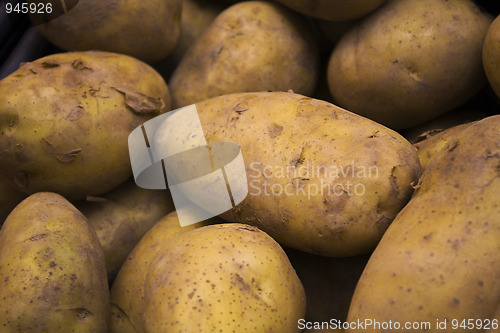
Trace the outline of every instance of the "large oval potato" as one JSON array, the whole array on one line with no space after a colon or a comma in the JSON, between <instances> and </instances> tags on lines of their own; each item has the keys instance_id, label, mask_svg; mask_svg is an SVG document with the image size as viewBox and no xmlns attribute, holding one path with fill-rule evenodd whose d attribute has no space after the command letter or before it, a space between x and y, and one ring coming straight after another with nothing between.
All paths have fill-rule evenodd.
<instances>
[{"instance_id":1,"label":"large oval potato","mask_svg":"<svg viewBox=\"0 0 500 333\"><path fill-rule=\"evenodd\" d=\"M169 109L170 103L169 91L162 77L148 65L131 57L112 53L91 51L62 53L47 56L30 63L24 63L17 71L0 81L0 175L23 192L29 194L40 191L50 191L60 193L70 200L85 199L86 195L96 196L107 192L127 180L132 174L128 152L128 136L133 129L152 117Z\"/></svg>"},{"instance_id":2,"label":"large oval potato","mask_svg":"<svg viewBox=\"0 0 500 333\"><path fill-rule=\"evenodd\" d=\"M284 332L300 332L297 323L299 319L304 317L306 301L303 287L284 251L276 241L256 227L235 223L205 226L182 234L170 241L156 256L151 263L144 284L144 295L145 305L143 319L143 326L148 333L175 332Z\"/></svg>"},{"instance_id":3,"label":"large oval potato","mask_svg":"<svg viewBox=\"0 0 500 333\"><path fill-rule=\"evenodd\" d=\"M412 198L390 226L372 255L362 275L354 293L347 321L357 322L369 319L373 322L386 323L390 321L401 325L399 330L407 332L484 332L485 327L494 328L491 319L499 320L494 316L500 300L500 116L492 116L471 124L435 155L424 172L419 186ZM413 323L431 323L426 329L403 329L406 322ZM371 325L362 332L388 332L382 328ZM436 325L437 319L441 322L447 319L447 330ZM355 326L347 332L359 332Z\"/></svg>"},{"instance_id":4,"label":"large oval potato","mask_svg":"<svg viewBox=\"0 0 500 333\"><path fill-rule=\"evenodd\" d=\"M130 0L126 1L110 0L105 1L95 0L76 1L76 5L64 14L45 23L37 25L40 32L53 44L66 51L79 51L98 50L126 54L151 63L161 60L171 53L177 43L180 33L181 0ZM34 14L31 20L37 24L44 16Z\"/></svg>"},{"instance_id":5,"label":"large oval potato","mask_svg":"<svg viewBox=\"0 0 500 333\"><path fill-rule=\"evenodd\" d=\"M0 327L2 332L57 332L61 333L74 332L107 332L110 312L109 305L110 300L103 252L95 232L88 224L84 216L64 198L54 193L38 193L28 197L15 208L5 222L0 232Z\"/></svg>"},{"instance_id":6,"label":"large oval potato","mask_svg":"<svg viewBox=\"0 0 500 333\"><path fill-rule=\"evenodd\" d=\"M399 134L381 125L326 102L290 92L259 92L234 94L217 97L195 104L208 142L231 142L240 146L246 170L248 196L235 208L221 215L225 220L256 225L284 245L308 252L331 256L350 256L367 252L373 249L392 220L409 199L413 191L412 184L416 183L420 175L420 166L415 148ZM152 141L156 146L175 151L192 148L192 143L185 138L196 134L176 120L175 115L161 125ZM192 168L190 163L181 170Z\"/></svg>"},{"instance_id":7,"label":"large oval potato","mask_svg":"<svg viewBox=\"0 0 500 333\"><path fill-rule=\"evenodd\" d=\"M287 8L275 3L260 1L246 1L231 6L220 14L186 52L171 77L169 83L174 108L188 105L209 98L230 93L272 90L285 91L291 90L307 95L313 91L317 79L318 50L315 38L305 20Z\"/></svg>"},{"instance_id":8,"label":"large oval potato","mask_svg":"<svg viewBox=\"0 0 500 333\"><path fill-rule=\"evenodd\" d=\"M343 36L332 52L328 67L328 83L335 103L353 112L360 114L392 128L399 130L413 126L440 115L462 104L476 94L486 82L481 57L483 41L492 19L490 15L482 11L470 0L441 1L437 0L389 0L375 12L367 17L358 25Z\"/></svg>"}]
</instances>

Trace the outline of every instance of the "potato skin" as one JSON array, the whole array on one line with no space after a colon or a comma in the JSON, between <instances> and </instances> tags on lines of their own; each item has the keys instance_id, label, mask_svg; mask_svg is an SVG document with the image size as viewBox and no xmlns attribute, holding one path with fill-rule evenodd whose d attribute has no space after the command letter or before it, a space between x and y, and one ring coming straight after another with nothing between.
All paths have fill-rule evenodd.
<instances>
[{"instance_id":1,"label":"potato skin","mask_svg":"<svg viewBox=\"0 0 500 333\"><path fill-rule=\"evenodd\" d=\"M46 23L37 26L38 30L53 44L66 51L79 51L98 50L126 54L150 63L157 62L170 54L177 43L180 33L181 0L150 0L146 1L136 0L123 1L117 0L102 1L98 0L87 0L78 2L76 6L63 15Z\"/></svg>"},{"instance_id":2,"label":"potato skin","mask_svg":"<svg viewBox=\"0 0 500 333\"><path fill-rule=\"evenodd\" d=\"M433 325L429 332L443 332L434 325L437 319L477 319L492 318L500 302L500 207L498 199L500 195L500 144L500 116L492 116L479 121L466 129L435 156L423 173L420 184L411 200L398 215L385 234L369 260L355 291L349 312L348 321L367 318L382 322L390 320L400 322L430 321ZM483 332L482 328L466 330L460 327L454 332ZM382 332L382 330L368 329L365 332Z\"/></svg>"},{"instance_id":3,"label":"potato skin","mask_svg":"<svg viewBox=\"0 0 500 333\"><path fill-rule=\"evenodd\" d=\"M375 12L343 36L331 54L328 67L328 76L329 88L336 104L351 111L367 117L396 130L408 128L438 116L462 104L476 94L485 84L485 76L482 67L481 52L484 38L492 19L490 15L483 12L470 0L443 1L439 0L389 0Z\"/></svg>"},{"instance_id":4,"label":"potato skin","mask_svg":"<svg viewBox=\"0 0 500 333\"><path fill-rule=\"evenodd\" d=\"M3 332L62 332L107 332L109 317L109 292L106 275L103 253L96 235L82 214L64 198L57 194L42 192L31 195L19 204L8 217L0 232L0 326Z\"/></svg>"},{"instance_id":5,"label":"potato skin","mask_svg":"<svg viewBox=\"0 0 500 333\"><path fill-rule=\"evenodd\" d=\"M305 0L277 0L282 4L296 11L306 15L325 20L332 21L346 21L358 19L372 12L386 0L351 0L347 1L343 0L317 0L313 2Z\"/></svg>"},{"instance_id":6,"label":"potato skin","mask_svg":"<svg viewBox=\"0 0 500 333\"><path fill-rule=\"evenodd\" d=\"M315 38L305 20L289 9L276 3L260 1L245 1L231 6L218 15L210 25L186 52L169 80L169 85L172 94L173 108L177 108L220 95L239 92L266 91L286 91L290 89L308 96L314 89L317 78L319 56Z\"/></svg>"},{"instance_id":7,"label":"potato skin","mask_svg":"<svg viewBox=\"0 0 500 333\"><path fill-rule=\"evenodd\" d=\"M129 178L132 174L128 152L128 136L133 129L145 121L169 109L170 101L168 89L162 77L148 65L128 56L111 53L90 51L62 53L46 56L35 61L21 65L19 69L0 82L0 175L23 193L29 194L40 191L58 192L70 200L82 200L88 195L96 196L108 192Z\"/></svg>"},{"instance_id":8,"label":"potato skin","mask_svg":"<svg viewBox=\"0 0 500 333\"><path fill-rule=\"evenodd\" d=\"M300 332L297 326L297 321L305 315L305 293L301 283L282 248L267 234L252 226L234 223L207 226L184 233L171 241L158 253L151 263L144 285L145 310L143 315L145 332L196 332L202 327L205 332Z\"/></svg>"},{"instance_id":9,"label":"potato skin","mask_svg":"<svg viewBox=\"0 0 500 333\"><path fill-rule=\"evenodd\" d=\"M483 66L489 83L493 89L496 95L500 98L500 15L497 16L488 29L484 42L482 52Z\"/></svg>"},{"instance_id":10,"label":"potato skin","mask_svg":"<svg viewBox=\"0 0 500 333\"><path fill-rule=\"evenodd\" d=\"M415 144L415 148L417 149L423 172L425 169L439 151L446 147L449 142L457 138L461 135L464 130L474 123L474 122L458 125L433 135L426 139Z\"/></svg>"}]
</instances>

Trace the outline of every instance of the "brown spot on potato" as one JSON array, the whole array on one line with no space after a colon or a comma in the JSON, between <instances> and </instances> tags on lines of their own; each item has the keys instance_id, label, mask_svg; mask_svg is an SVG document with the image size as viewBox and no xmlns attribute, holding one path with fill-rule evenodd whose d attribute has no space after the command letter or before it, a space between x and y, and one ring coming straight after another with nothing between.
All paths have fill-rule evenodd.
<instances>
[{"instance_id":1,"label":"brown spot on potato","mask_svg":"<svg viewBox=\"0 0 500 333\"><path fill-rule=\"evenodd\" d=\"M62 152L57 152L53 145L45 138L41 138L41 144L44 151L50 155L54 156L58 161L65 164L73 162L81 151L81 149L74 149Z\"/></svg>"},{"instance_id":2,"label":"brown spot on potato","mask_svg":"<svg viewBox=\"0 0 500 333\"><path fill-rule=\"evenodd\" d=\"M423 236L423 240L428 241L429 241L433 234L433 232L431 232Z\"/></svg>"},{"instance_id":3,"label":"brown spot on potato","mask_svg":"<svg viewBox=\"0 0 500 333\"><path fill-rule=\"evenodd\" d=\"M72 68L76 70L91 70L92 72L92 68L88 66L80 59L75 59L71 64Z\"/></svg>"},{"instance_id":4,"label":"brown spot on potato","mask_svg":"<svg viewBox=\"0 0 500 333\"><path fill-rule=\"evenodd\" d=\"M65 120L74 121L79 119L84 115L83 108L82 106L77 106L73 108L72 108L67 116L64 118Z\"/></svg>"},{"instance_id":5,"label":"brown spot on potato","mask_svg":"<svg viewBox=\"0 0 500 333\"><path fill-rule=\"evenodd\" d=\"M377 220L375 223L375 225L380 234L383 234L387 229L391 223L392 223L393 219L389 218L384 215L381 215Z\"/></svg>"},{"instance_id":6,"label":"brown spot on potato","mask_svg":"<svg viewBox=\"0 0 500 333\"><path fill-rule=\"evenodd\" d=\"M27 239L31 241L37 241L45 238L49 235L45 234L38 234L33 236L32 236Z\"/></svg>"},{"instance_id":7,"label":"brown spot on potato","mask_svg":"<svg viewBox=\"0 0 500 333\"><path fill-rule=\"evenodd\" d=\"M447 150L450 152L454 150L458 145L459 144L457 140L453 141L452 141L447 144Z\"/></svg>"},{"instance_id":8,"label":"brown spot on potato","mask_svg":"<svg viewBox=\"0 0 500 333\"><path fill-rule=\"evenodd\" d=\"M274 138L278 136L282 133L283 129L283 127L275 123L274 123L270 126L269 131L269 136L270 134L271 138Z\"/></svg>"},{"instance_id":9,"label":"brown spot on potato","mask_svg":"<svg viewBox=\"0 0 500 333\"><path fill-rule=\"evenodd\" d=\"M46 62L42 62L41 64L43 68L53 68L58 67L61 65L55 61L44 61Z\"/></svg>"},{"instance_id":10,"label":"brown spot on potato","mask_svg":"<svg viewBox=\"0 0 500 333\"><path fill-rule=\"evenodd\" d=\"M391 186L391 192L392 196L397 197L398 197L399 193L399 188L397 182L397 178L394 174L398 166L394 166L391 171L391 175L389 177L390 182Z\"/></svg>"},{"instance_id":11,"label":"brown spot on potato","mask_svg":"<svg viewBox=\"0 0 500 333\"><path fill-rule=\"evenodd\" d=\"M233 110L239 114L240 114L248 110L248 103L246 102L239 102L241 103L237 103L234 107Z\"/></svg>"}]
</instances>

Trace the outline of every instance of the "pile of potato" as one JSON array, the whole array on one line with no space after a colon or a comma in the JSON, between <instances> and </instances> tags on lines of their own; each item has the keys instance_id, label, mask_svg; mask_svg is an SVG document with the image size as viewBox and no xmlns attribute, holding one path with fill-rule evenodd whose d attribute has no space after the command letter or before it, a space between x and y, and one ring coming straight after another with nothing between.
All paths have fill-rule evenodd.
<instances>
[{"instance_id":1,"label":"pile of potato","mask_svg":"<svg viewBox=\"0 0 500 333\"><path fill-rule=\"evenodd\" d=\"M316 0L238 1L194 0L109 1L81 0L63 15L36 26L59 51L23 64L0 83L0 332L279 332L500 332L500 8L481 0ZM249 194L238 206L216 217L182 228L169 191L141 189L133 181L127 137L136 128L156 116L195 103L207 142L233 142L242 149ZM189 149L192 129L178 125L176 141L158 143Z\"/></svg>"}]
</instances>

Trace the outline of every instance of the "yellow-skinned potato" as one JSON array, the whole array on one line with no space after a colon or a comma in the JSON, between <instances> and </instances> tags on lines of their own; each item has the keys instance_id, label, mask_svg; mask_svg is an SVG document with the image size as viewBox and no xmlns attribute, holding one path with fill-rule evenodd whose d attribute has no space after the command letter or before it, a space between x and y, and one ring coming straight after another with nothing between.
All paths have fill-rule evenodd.
<instances>
[{"instance_id":1,"label":"yellow-skinned potato","mask_svg":"<svg viewBox=\"0 0 500 333\"><path fill-rule=\"evenodd\" d=\"M144 285L144 294L145 308L143 317L145 332L194 332L198 331L211 332L300 332L296 322L305 315L305 293L301 283L283 250L276 241L256 227L234 223L207 226L184 233L175 238L159 251L151 263Z\"/></svg>"},{"instance_id":2,"label":"yellow-skinned potato","mask_svg":"<svg viewBox=\"0 0 500 333\"><path fill-rule=\"evenodd\" d=\"M29 194L41 191L49 191L59 193L70 200L83 200L87 195L96 196L108 192L128 179L132 173L128 151L128 136L133 129L152 117L169 110L170 102L169 91L162 77L148 65L131 57L113 53L88 51L63 53L46 56L35 61L21 65L19 69L0 82L0 174L20 191Z\"/></svg>"},{"instance_id":3,"label":"yellow-skinned potato","mask_svg":"<svg viewBox=\"0 0 500 333\"><path fill-rule=\"evenodd\" d=\"M66 51L79 51L98 50L126 54L150 63L158 61L169 55L176 45L180 34L181 0L152 0L144 1L138 0L118 1L82 0L66 13L37 27L42 34L53 44ZM31 18L35 24L39 21L40 15L35 15Z\"/></svg>"},{"instance_id":4,"label":"yellow-skinned potato","mask_svg":"<svg viewBox=\"0 0 500 333\"><path fill-rule=\"evenodd\" d=\"M496 95L500 98L500 16L497 16L490 26L488 30L484 41L482 55L484 69L489 83L493 89Z\"/></svg>"},{"instance_id":5,"label":"yellow-skinned potato","mask_svg":"<svg viewBox=\"0 0 500 333\"><path fill-rule=\"evenodd\" d=\"M455 139L462 134L464 130L474 123L474 122L455 126L434 135L415 144L415 148L417 149L419 157L420 162L423 170L427 167L437 153L443 149L449 142Z\"/></svg>"},{"instance_id":6,"label":"yellow-skinned potato","mask_svg":"<svg viewBox=\"0 0 500 333\"><path fill-rule=\"evenodd\" d=\"M306 0L276 0L289 8L306 15L325 20L334 21L347 21L360 18L375 10L379 6L386 0L351 0L347 1L343 0L318 0L313 2Z\"/></svg>"},{"instance_id":7,"label":"yellow-skinned potato","mask_svg":"<svg viewBox=\"0 0 500 333\"><path fill-rule=\"evenodd\" d=\"M335 102L340 106L374 120L393 129L399 130L415 126L455 108L474 96L484 86L485 80L481 57L483 41L492 19L490 15L482 11L470 0L443 1L439 0L388 0L376 11L361 21L358 25L343 36L331 54L328 69L328 79L329 87Z\"/></svg>"},{"instance_id":8,"label":"yellow-skinned potato","mask_svg":"<svg viewBox=\"0 0 500 333\"><path fill-rule=\"evenodd\" d=\"M348 318L349 322L367 319L379 322L397 322L405 332L483 332L489 319L490 329L495 315L500 301L500 141L500 116L492 116L479 121L465 129L459 136L449 142L432 160L423 174L418 188L410 201L398 215L383 237L370 259L357 285L350 308ZM430 322L430 329L404 329L404 322ZM441 321L447 318L447 330L440 329L436 324L437 318ZM385 332L389 331L366 326L363 332ZM475 322L467 328L469 319ZM349 332L360 332L353 327ZM477 325L475 319L481 319L481 323Z\"/></svg>"},{"instance_id":9,"label":"yellow-skinned potato","mask_svg":"<svg viewBox=\"0 0 500 333\"><path fill-rule=\"evenodd\" d=\"M155 256L173 239L184 233L206 225L210 223L220 222L221 220L217 217L201 222L181 227L177 216L177 212L173 211L162 218L147 232L129 255L120 270L113 283L111 290L112 314L111 321L111 332L116 333L130 333L128 332L140 333L145 332L142 325L142 318L144 311L144 282L151 263Z\"/></svg>"},{"instance_id":10,"label":"yellow-skinned potato","mask_svg":"<svg viewBox=\"0 0 500 333\"><path fill-rule=\"evenodd\" d=\"M351 256L371 251L375 246L391 221L409 199L413 191L412 184L417 182L420 175L420 166L415 148L397 133L370 120L347 111L327 102L310 98L290 92L258 92L224 95L195 104L207 142L231 142L240 146L246 170L248 194L244 200L233 209L220 216L229 221L255 225L273 237L282 245L313 253L330 256ZM172 126L165 132L159 128L154 139L155 145L178 149L191 147L185 140L190 131L180 126Z\"/></svg>"},{"instance_id":11,"label":"yellow-skinned potato","mask_svg":"<svg viewBox=\"0 0 500 333\"><path fill-rule=\"evenodd\" d=\"M108 277L108 281L113 281L124 261L135 246L149 229L164 216L175 209L169 191L161 190L149 190L138 187L133 180L129 180L114 190L99 198L89 198L90 201L75 203L76 207L85 215L89 223L95 230L104 252Z\"/></svg>"},{"instance_id":12,"label":"yellow-skinned potato","mask_svg":"<svg viewBox=\"0 0 500 333\"><path fill-rule=\"evenodd\" d=\"M271 90L286 91L290 90L307 95L311 93L316 85L318 57L318 51L315 38L305 20L287 8L275 3L260 1L247 1L230 6L220 14L186 52L169 80L173 104L173 108L189 105L205 99L229 93Z\"/></svg>"},{"instance_id":13,"label":"yellow-skinned potato","mask_svg":"<svg viewBox=\"0 0 500 333\"><path fill-rule=\"evenodd\" d=\"M95 233L81 213L65 199L58 194L42 192L29 196L14 209L5 222L0 232L0 327L2 332L17 332L21 333L40 332L100 332L104 333L108 332L109 312L109 292L106 276L103 252Z\"/></svg>"}]
</instances>

